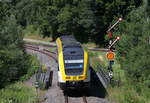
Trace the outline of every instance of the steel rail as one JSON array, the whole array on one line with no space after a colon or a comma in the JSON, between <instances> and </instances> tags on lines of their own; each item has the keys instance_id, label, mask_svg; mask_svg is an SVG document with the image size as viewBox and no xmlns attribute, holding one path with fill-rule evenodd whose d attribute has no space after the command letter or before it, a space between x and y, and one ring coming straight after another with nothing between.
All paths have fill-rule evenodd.
<instances>
[{"instance_id":1,"label":"steel rail","mask_svg":"<svg viewBox=\"0 0 150 103\"><path fill-rule=\"evenodd\" d=\"M39 43L29 42L25 42L25 44L34 45L39 45L47 47L56 47L56 44L55 43L51 44L52 43L46 44Z\"/></svg>"},{"instance_id":2,"label":"steel rail","mask_svg":"<svg viewBox=\"0 0 150 103\"><path fill-rule=\"evenodd\" d=\"M66 94L64 98L65 99L65 103L69 103L68 98L68 96Z\"/></svg>"},{"instance_id":3,"label":"steel rail","mask_svg":"<svg viewBox=\"0 0 150 103\"><path fill-rule=\"evenodd\" d=\"M87 100L85 96L83 96L82 99L83 99L83 103L87 103Z\"/></svg>"},{"instance_id":4,"label":"steel rail","mask_svg":"<svg viewBox=\"0 0 150 103\"><path fill-rule=\"evenodd\" d=\"M40 47L45 47L45 46L36 45L34 46L31 44L25 44L25 47L29 47L37 49L40 49ZM53 53L51 54L56 54L56 53L51 51L44 48L43 49L43 51Z\"/></svg>"},{"instance_id":5,"label":"steel rail","mask_svg":"<svg viewBox=\"0 0 150 103\"><path fill-rule=\"evenodd\" d=\"M57 63L57 61L56 57L53 56L49 53L53 53L48 51L49 50L42 49L44 50L39 50L39 48L37 47L29 46L25 45L24 47L27 49L28 49L39 52L43 54L48 55L46 56L53 58ZM54 51L53 54L55 54Z\"/></svg>"}]
</instances>

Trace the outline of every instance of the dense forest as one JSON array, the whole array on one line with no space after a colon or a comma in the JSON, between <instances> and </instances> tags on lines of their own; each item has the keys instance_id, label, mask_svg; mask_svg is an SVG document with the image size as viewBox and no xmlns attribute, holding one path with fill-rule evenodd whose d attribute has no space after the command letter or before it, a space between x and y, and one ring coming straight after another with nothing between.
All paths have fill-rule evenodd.
<instances>
[{"instance_id":1,"label":"dense forest","mask_svg":"<svg viewBox=\"0 0 150 103\"><path fill-rule=\"evenodd\" d=\"M64 35L73 35L79 40L82 42L87 42L90 40L97 43L104 43L104 36L108 27L112 21L116 18L121 17L125 18L128 13L133 9L141 5L141 1L139 0L138 1L134 0L12 0L12 2L5 4L5 9L2 11L5 12L6 8L6 6L9 11L7 11L9 15L11 14L15 16L17 20L17 23L23 27L24 27L30 24L36 25L36 27L40 28L43 34L43 36L50 36L55 40L57 36Z\"/></svg>"},{"instance_id":2,"label":"dense forest","mask_svg":"<svg viewBox=\"0 0 150 103\"><path fill-rule=\"evenodd\" d=\"M51 37L54 41L58 36L65 35L74 35L80 42L84 43L93 42L99 45L106 45L105 35L108 28L114 21L120 17L124 18L124 22L120 24L114 31L116 32L115 35L120 35L121 39L116 47L118 51L117 58L120 63L122 68L124 69L129 80L133 85L135 84L136 91L141 95L146 95L147 98L150 98L150 65L149 67L150 59L150 46L149 42L150 30L150 4L149 0L4 0L0 0L0 88L1 88L18 79L25 74L26 74L29 67L29 58L25 51L23 47L23 35L22 31L29 25L33 25L35 28L39 28L41 33L42 33L43 37Z\"/></svg>"}]
</instances>

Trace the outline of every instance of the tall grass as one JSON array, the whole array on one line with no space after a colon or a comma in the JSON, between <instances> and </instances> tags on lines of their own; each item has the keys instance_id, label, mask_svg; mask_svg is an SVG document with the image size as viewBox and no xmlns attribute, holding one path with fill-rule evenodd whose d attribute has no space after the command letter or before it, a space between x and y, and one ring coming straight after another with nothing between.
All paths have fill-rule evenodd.
<instances>
[{"instance_id":1,"label":"tall grass","mask_svg":"<svg viewBox=\"0 0 150 103\"><path fill-rule=\"evenodd\" d=\"M25 85L21 82L19 82L8 86L5 88L0 90L0 103L35 103L36 99L35 89L31 87L29 87Z\"/></svg>"},{"instance_id":2,"label":"tall grass","mask_svg":"<svg viewBox=\"0 0 150 103\"><path fill-rule=\"evenodd\" d=\"M150 99L146 93L149 93L148 87L147 90L144 86L142 87L144 90L144 87L146 91L142 91L141 93L137 92L137 89L132 83L126 82L127 83L123 85L118 87L119 86L117 86L110 88L109 89L109 98L111 101L115 101L117 103L150 103Z\"/></svg>"}]
</instances>

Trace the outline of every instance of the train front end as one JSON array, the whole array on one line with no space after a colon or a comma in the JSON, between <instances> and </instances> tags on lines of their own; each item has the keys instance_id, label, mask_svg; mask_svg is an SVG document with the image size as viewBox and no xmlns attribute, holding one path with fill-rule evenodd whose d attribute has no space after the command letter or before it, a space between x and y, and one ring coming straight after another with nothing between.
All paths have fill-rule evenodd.
<instances>
[{"instance_id":1,"label":"train front end","mask_svg":"<svg viewBox=\"0 0 150 103\"><path fill-rule=\"evenodd\" d=\"M65 38L58 38L57 40L57 44L59 48L57 48L62 50L58 50L58 63L59 67L58 72L58 85L59 85L61 89L65 90L66 89L86 88L90 86L90 75L89 64L88 55L87 51L83 50L83 49L79 44L78 42L74 41L73 40L69 41L63 40ZM67 40L71 39L73 38L67 38Z\"/></svg>"}]
</instances>

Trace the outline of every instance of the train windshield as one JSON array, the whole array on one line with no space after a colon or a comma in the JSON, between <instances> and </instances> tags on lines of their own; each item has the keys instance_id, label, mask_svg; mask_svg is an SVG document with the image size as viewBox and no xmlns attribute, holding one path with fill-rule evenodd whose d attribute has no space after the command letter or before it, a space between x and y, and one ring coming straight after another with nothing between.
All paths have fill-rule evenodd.
<instances>
[{"instance_id":1,"label":"train windshield","mask_svg":"<svg viewBox=\"0 0 150 103\"><path fill-rule=\"evenodd\" d=\"M83 72L83 66L84 68L83 63L65 63L65 71L67 75L81 75Z\"/></svg>"},{"instance_id":2,"label":"train windshield","mask_svg":"<svg viewBox=\"0 0 150 103\"><path fill-rule=\"evenodd\" d=\"M83 73L83 69L84 65L83 66L84 62L84 55L83 57L84 54L83 49L79 48L73 48L67 47L69 48L65 48L64 51L63 49L64 57L65 71L67 75L81 75Z\"/></svg>"}]
</instances>

